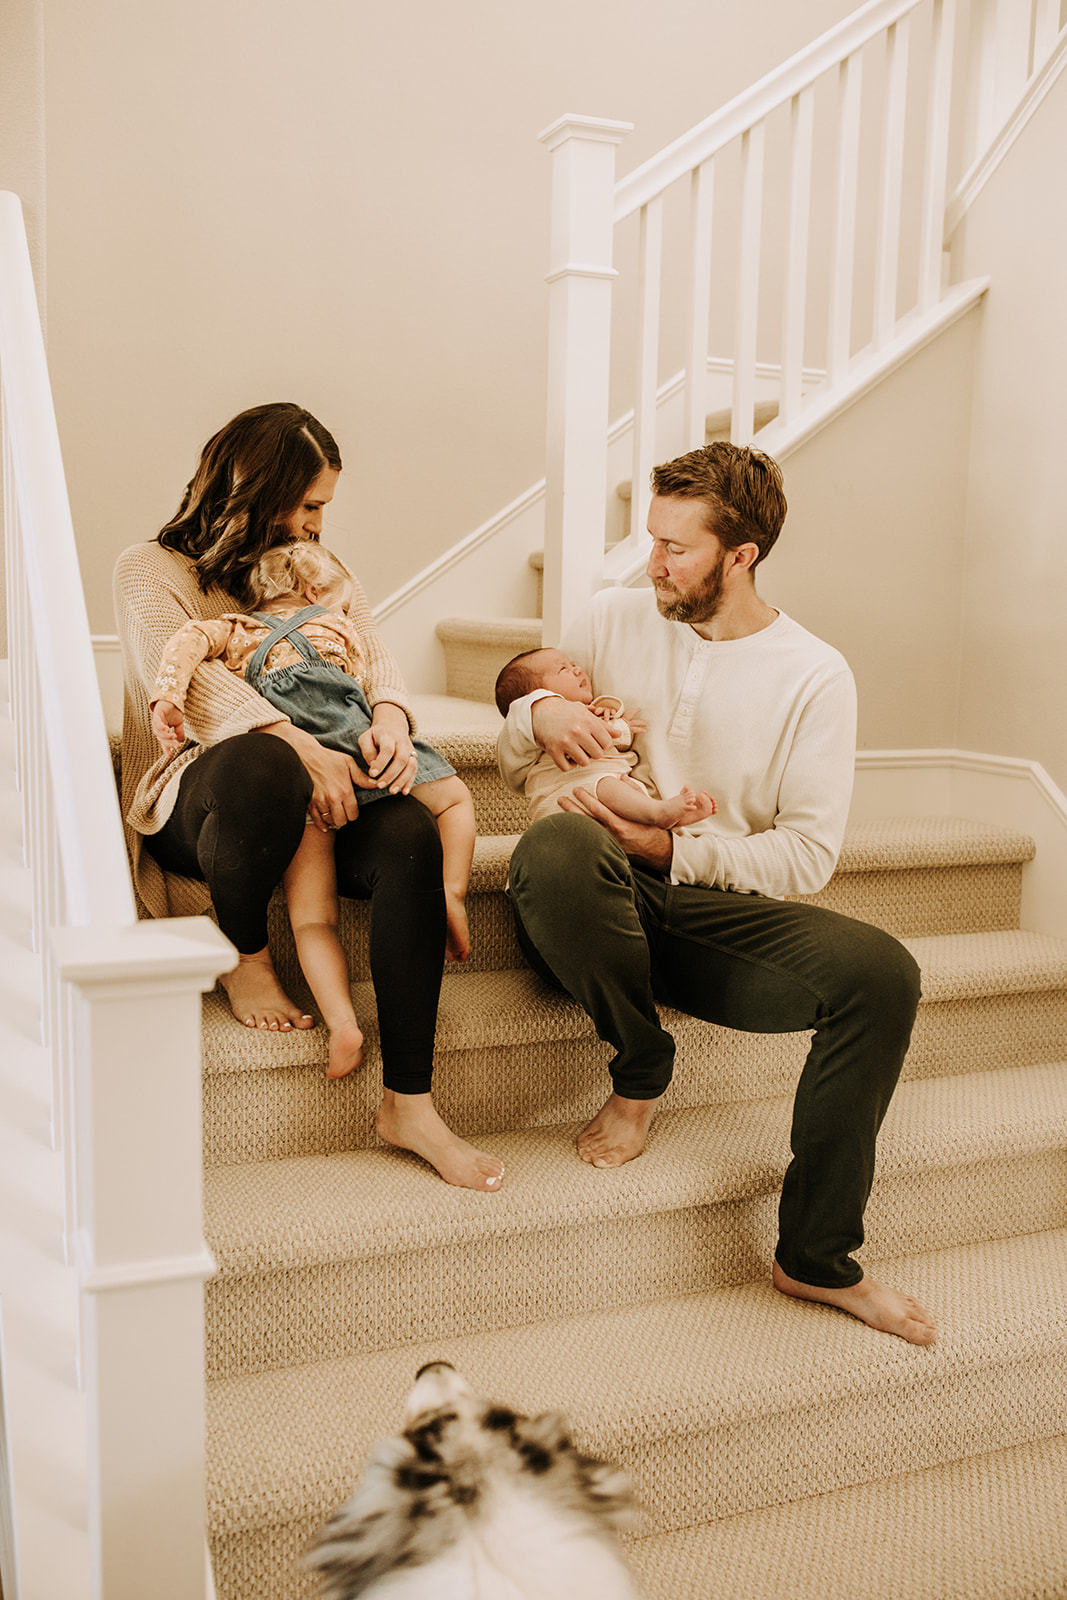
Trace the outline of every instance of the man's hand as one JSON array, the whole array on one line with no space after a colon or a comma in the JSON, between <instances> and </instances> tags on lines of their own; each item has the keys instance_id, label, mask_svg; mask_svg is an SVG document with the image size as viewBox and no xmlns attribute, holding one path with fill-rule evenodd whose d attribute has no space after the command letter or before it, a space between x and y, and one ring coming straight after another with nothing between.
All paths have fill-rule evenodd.
<instances>
[{"instance_id":1,"label":"man's hand","mask_svg":"<svg viewBox=\"0 0 1067 1600\"><path fill-rule=\"evenodd\" d=\"M669 872L673 856L673 837L669 830L633 822L621 817L600 802L591 790L579 788L569 796L562 796L558 803L561 810L586 814L602 825L618 842L630 860L639 866L665 873Z\"/></svg>"},{"instance_id":2,"label":"man's hand","mask_svg":"<svg viewBox=\"0 0 1067 1600\"><path fill-rule=\"evenodd\" d=\"M586 765L589 761L613 750L612 740L606 726L588 706L554 696L542 698L534 703L531 710L531 721L535 741L548 753L559 769L565 772Z\"/></svg>"}]
</instances>

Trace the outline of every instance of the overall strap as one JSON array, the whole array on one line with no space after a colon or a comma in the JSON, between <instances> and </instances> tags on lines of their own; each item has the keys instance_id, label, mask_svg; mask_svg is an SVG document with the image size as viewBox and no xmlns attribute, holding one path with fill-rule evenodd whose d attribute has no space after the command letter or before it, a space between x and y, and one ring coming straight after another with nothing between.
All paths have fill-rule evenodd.
<instances>
[{"instance_id":1,"label":"overall strap","mask_svg":"<svg viewBox=\"0 0 1067 1600\"><path fill-rule=\"evenodd\" d=\"M328 614L326 608L315 604L303 608L286 619L279 619L267 613L253 613L254 619L270 629L268 635L253 653L246 669L246 680L254 686L263 672L266 659L272 647L282 640L288 638L305 661L315 663L322 659L312 645L298 630L303 624L316 616Z\"/></svg>"}]
</instances>

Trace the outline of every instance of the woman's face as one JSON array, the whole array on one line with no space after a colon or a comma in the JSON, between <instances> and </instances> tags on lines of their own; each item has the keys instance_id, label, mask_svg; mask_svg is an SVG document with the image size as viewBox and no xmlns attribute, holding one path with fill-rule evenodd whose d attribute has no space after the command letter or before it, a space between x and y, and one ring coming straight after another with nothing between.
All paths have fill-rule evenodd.
<instances>
[{"instance_id":1,"label":"woman's face","mask_svg":"<svg viewBox=\"0 0 1067 1600\"><path fill-rule=\"evenodd\" d=\"M332 500L339 476L335 469L324 467L307 491L299 507L287 517L281 519L277 526L287 538L294 540L319 540L322 532L324 506Z\"/></svg>"}]
</instances>

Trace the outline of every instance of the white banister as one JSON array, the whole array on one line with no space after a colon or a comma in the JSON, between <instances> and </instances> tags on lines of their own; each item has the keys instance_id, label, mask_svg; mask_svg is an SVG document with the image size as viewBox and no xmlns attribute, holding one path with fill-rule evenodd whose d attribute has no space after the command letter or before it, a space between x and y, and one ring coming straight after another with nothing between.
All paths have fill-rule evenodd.
<instances>
[{"instance_id":1,"label":"white banister","mask_svg":"<svg viewBox=\"0 0 1067 1600\"><path fill-rule=\"evenodd\" d=\"M921 313L931 310L941 295L945 226L945 205L948 183L948 160L956 0L933 0L930 84L920 241L918 306Z\"/></svg>"},{"instance_id":2,"label":"white banister","mask_svg":"<svg viewBox=\"0 0 1067 1600\"><path fill-rule=\"evenodd\" d=\"M709 290L713 232L714 162L709 160L693 169L690 187L690 253L688 283L688 315L683 426L684 450L691 450L705 442L707 405L707 379L706 366L709 332Z\"/></svg>"},{"instance_id":3,"label":"white banister","mask_svg":"<svg viewBox=\"0 0 1067 1600\"><path fill-rule=\"evenodd\" d=\"M792 98L790 110L790 139L792 151L789 190L789 225L783 282L782 349L780 395L780 418L785 426L799 414L803 390L805 325L807 298L809 230L813 144L814 90L809 86Z\"/></svg>"},{"instance_id":4,"label":"white banister","mask_svg":"<svg viewBox=\"0 0 1067 1600\"><path fill-rule=\"evenodd\" d=\"M49 1204L77 1285L66 1330L90 1428L62 1446L85 1477L61 1485L67 1502L87 1504L90 1536L78 1590L99 1600L203 1600L209 1589L204 1567L205 1540L202 1283L214 1267L203 1243L201 1206L200 993L233 964L233 948L207 919L138 922L93 657L21 209L16 196L0 193L0 381L3 427L3 490L9 660L6 666L22 850L30 916L16 959L34 958L29 1097L44 1108L37 1138L51 1151ZM17 1593L59 1593L31 1508L24 1514L17 1487L28 1464L35 1479L44 1473L53 1418L23 1416L7 1442ZM6 1352L25 1367L54 1353L17 1345L21 1328L36 1326L43 1310L25 1302L40 1274L0 1284L0 1319L17 1294L22 1314L2 1330Z\"/></svg>"},{"instance_id":5,"label":"white banister","mask_svg":"<svg viewBox=\"0 0 1067 1600\"><path fill-rule=\"evenodd\" d=\"M959 189L948 208L950 165L976 173L984 147L967 122L1009 139L1002 109L1011 102L1015 120L1053 81L1067 49L1058 0L870 0L829 31L618 182L608 208L616 226L637 213L640 233L631 533L600 558L602 441L587 432L585 469L572 458L587 423L604 415L610 377L605 332L612 247L605 229L583 254L555 228L553 292L573 261L596 262L582 270L603 281L587 319L579 319L575 293L550 307L550 406L545 577L546 639L551 639L566 609L577 610L601 582L629 582L642 569L652 440L663 458L694 448L704 440L709 369L731 368L731 440L742 445L753 439L759 419L761 445L781 453L805 439L983 292L983 284L951 285L944 244L967 201ZM656 392L662 292L674 294L685 277L685 371L665 386L681 405ZM674 183L688 184L688 236L676 262L660 257L660 205ZM708 349L710 306L732 303L731 362ZM760 269L781 279L781 331L762 315ZM785 208L783 245L767 250L763 212ZM618 125L566 119L550 131L555 145L587 128L616 130ZM969 48L956 48L958 3L967 7ZM777 416L761 405L773 374L778 376ZM553 216L571 216L575 198L559 193ZM809 347L822 337L821 306L810 308L816 291L826 307L824 351ZM568 521L566 534L560 504L569 497L580 512ZM603 190L598 188L590 212L603 225ZM720 263L731 253L736 264L736 288ZM927 77L925 97L913 79L912 65ZM736 195L732 181L735 150L741 167ZM814 204L821 233L812 248ZM569 420L560 415L564 403L576 406ZM570 170L557 157L556 178Z\"/></svg>"},{"instance_id":6,"label":"white banister","mask_svg":"<svg viewBox=\"0 0 1067 1600\"><path fill-rule=\"evenodd\" d=\"M741 202L739 228L738 287L735 317L734 365L731 416L731 440L737 444L748 444L754 431L757 328L758 322L765 128L762 121L746 132L741 139Z\"/></svg>"},{"instance_id":7,"label":"white banister","mask_svg":"<svg viewBox=\"0 0 1067 1600\"><path fill-rule=\"evenodd\" d=\"M632 477L632 528L645 528L651 496L649 478L656 459L656 440L662 241L662 201L657 198L641 209L639 237L637 362L633 440Z\"/></svg>"},{"instance_id":8,"label":"white banister","mask_svg":"<svg viewBox=\"0 0 1067 1600\"><path fill-rule=\"evenodd\" d=\"M566 115L538 135L553 156L552 215L549 285L548 415L546 447L545 562L543 638L546 644L557 643L570 611L580 608L596 586L603 566L610 348L611 285L614 277L612 207L616 147L633 124Z\"/></svg>"},{"instance_id":9,"label":"white banister","mask_svg":"<svg viewBox=\"0 0 1067 1600\"><path fill-rule=\"evenodd\" d=\"M905 138L910 18L904 17L888 29L886 41L886 85L883 126L883 154L880 178L874 285L873 340L876 349L881 349L889 340L896 321Z\"/></svg>"},{"instance_id":10,"label":"white banister","mask_svg":"<svg viewBox=\"0 0 1067 1600\"><path fill-rule=\"evenodd\" d=\"M6 421L19 514L33 534L22 546L22 569L34 626L34 657L47 717L42 724L53 781L59 840L71 924L85 925L93 914L112 924L136 919L117 806L106 817L89 814L83 796L113 784L108 743L100 701L50 387L20 204L15 194L0 191L0 343L5 394L20 397L7 411ZM25 426L29 417L39 418L39 427ZM70 626L72 616L84 619L81 627Z\"/></svg>"},{"instance_id":11,"label":"white banister","mask_svg":"<svg viewBox=\"0 0 1067 1600\"><path fill-rule=\"evenodd\" d=\"M922 0L871 0L844 20L621 180L616 189L614 215L617 223L732 142L829 71L836 69L844 59L853 54L918 5Z\"/></svg>"},{"instance_id":12,"label":"white banister","mask_svg":"<svg viewBox=\"0 0 1067 1600\"><path fill-rule=\"evenodd\" d=\"M838 142L835 184L833 237L830 268L827 369L829 384L840 383L846 377L851 350L851 336L859 161L859 135L862 83L862 62L857 53L840 62L838 79Z\"/></svg>"}]
</instances>

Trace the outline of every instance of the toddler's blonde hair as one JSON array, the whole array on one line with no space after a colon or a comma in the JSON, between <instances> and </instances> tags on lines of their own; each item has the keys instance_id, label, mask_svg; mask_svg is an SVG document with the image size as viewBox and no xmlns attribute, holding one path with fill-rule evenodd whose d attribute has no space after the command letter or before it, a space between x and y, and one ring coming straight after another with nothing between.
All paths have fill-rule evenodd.
<instances>
[{"instance_id":1,"label":"toddler's blonde hair","mask_svg":"<svg viewBox=\"0 0 1067 1600\"><path fill-rule=\"evenodd\" d=\"M337 557L322 545L310 540L288 542L268 550L250 570L248 578L248 590L253 609L280 599L300 599L311 584L325 590L351 581L351 576Z\"/></svg>"}]
</instances>

